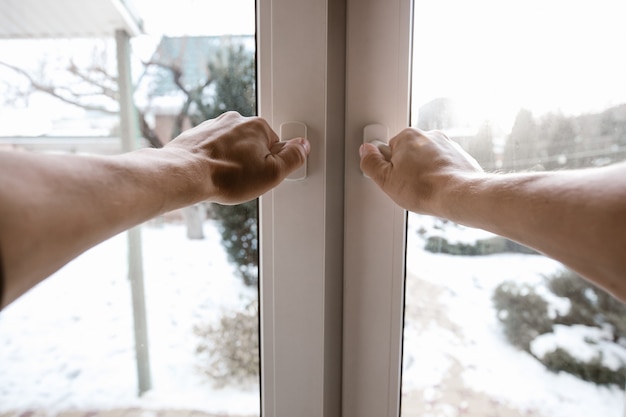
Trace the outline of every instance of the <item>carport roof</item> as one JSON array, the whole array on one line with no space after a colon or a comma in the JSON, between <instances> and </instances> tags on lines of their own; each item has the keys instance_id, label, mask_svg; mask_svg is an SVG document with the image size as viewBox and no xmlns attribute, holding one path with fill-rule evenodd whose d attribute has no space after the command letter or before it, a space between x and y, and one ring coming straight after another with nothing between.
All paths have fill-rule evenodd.
<instances>
[{"instance_id":1,"label":"carport roof","mask_svg":"<svg viewBox=\"0 0 626 417\"><path fill-rule=\"evenodd\" d=\"M142 22L129 0L1 0L0 5L0 38L8 39L33 38L57 38L102 37L113 36L116 30L125 30L131 37L142 33Z\"/></svg>"}]
</instances>

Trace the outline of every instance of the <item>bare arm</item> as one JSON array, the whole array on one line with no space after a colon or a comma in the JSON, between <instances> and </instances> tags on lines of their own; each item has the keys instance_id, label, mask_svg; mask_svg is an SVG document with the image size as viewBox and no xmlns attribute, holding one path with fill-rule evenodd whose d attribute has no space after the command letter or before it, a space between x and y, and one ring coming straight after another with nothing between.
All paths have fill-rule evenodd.
<instances>
[{"instance_id":1,"label":"bare arm","mask_svg":"<svg viewBox=\"0 0 626 417\"><path fill-rule=\"evenodd\" d=\"M361 167L397 204L411 211L446 218L464 225L485 229L531 247L561 262L610 292L622 301L626 301L626 163L600 168L553 172L510 174L485 174L474 160L441 132L422 132L416 129L406 129L390 141L391 156L388 161L374 145L364 145L361 149Z\"/></svg>"},{"instance_id":2,"label":"bare arm","mask_svg":"<svg viewBox=\"0 0 626 417\"><path fill-rule=\"evenodd\" d=\"M206 200L229 204L244 202L255 198L280 183L285 176L302 164L309 150L309 142L299 139L281 143L266 122L258 118L245 118L235 113L227 113L182 134L162 149L145 149L117 156L44 155L25 152L0 152L0 252L5 280L4 295L0 305L5 306L79 254L109 237L162 213Z\"/></svg>"}]
</instances>

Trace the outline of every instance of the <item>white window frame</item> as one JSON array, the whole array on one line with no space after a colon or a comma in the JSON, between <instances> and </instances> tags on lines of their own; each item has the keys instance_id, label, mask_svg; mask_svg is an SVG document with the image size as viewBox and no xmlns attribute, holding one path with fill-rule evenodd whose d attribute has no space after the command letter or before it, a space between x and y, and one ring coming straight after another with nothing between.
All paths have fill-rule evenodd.
<instances>
[{"instance_id":1,"label":"white window frame","mask_svg":"<svg viewBox=\"0 0 626 417\"><path fill-rule=\"evenodd\" d=\"M408 125L410 87L411 0L257 0L257 44L259 92L259 114L278 132L282 123L296 121L306 123L312 147L306 180L286 181L260 199L261 366L262 416L380 417L400 415L400 394L406 213L363 176L359 168L358 150L365 125L373 123L385 124L392 136Z\"/></svg>"},{"instance_id":2,"label":"white window frame","mask_svg":"<svg viewBox=\"0 0 626 417\"><path fill-rule=\"evenodd\" d=\"M400 416L400 400L405 264L406 211L396 205L367 178L360 171L358 149L363 140L363 127L373 123L386 125L390 138L409 125L411 65L412 0L348 0L346 96L346 216L344 262L343 417Z\"/></svg>"},{"instance_id":3,"label":"white window frame","mask_svg":"<svg viewBox=\"0 0 626 417\"><path fill-rule=\"evenodd\" d=\"M259 114L278 132L282 123L293 121L305 122L311 146L306 179L298 181L285 181L277 188L260 198L260 243L261 383L263 416L341 416L341 347L342 315L344 123L345 31L345 2L329 0L257 0L257 30L259 97Z\"/></svg>"},{"instance_id":4,"label":"white window frame","mask_svg":"<svg viewBox=\"0 0 626 417\"><path fill-rule=\"evenodd\" d=\"M401 410L401 371L405 270L406 212L397 206L360 172L358 152L365 126L375 123L386 125L390 138L409 125L410 112L413 0L257 0L259 112L277 130L287 120L307 123L312 148L306 180L285 183L261 198L261 328L262 416L399 417Z\"/></svg>"}]
</instances>

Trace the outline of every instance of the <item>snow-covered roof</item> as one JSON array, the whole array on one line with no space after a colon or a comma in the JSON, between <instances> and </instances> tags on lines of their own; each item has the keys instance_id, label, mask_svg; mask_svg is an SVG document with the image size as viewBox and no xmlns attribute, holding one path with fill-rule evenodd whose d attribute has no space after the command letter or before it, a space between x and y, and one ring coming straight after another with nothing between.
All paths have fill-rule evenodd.
<instances>
[{"instance_id":1,"label":"snow-covered roof","mask_svg":"<svg viewBox=\"0 0 626 417\"><path fill-rule=\"evenodd\" d=\"M59 38L112 36L118 29L126 31L130 36L141 34L143 23L134 9L130 0L10 0L3 0L0 4L0 38Z\"/></svg>"}]
</instances>

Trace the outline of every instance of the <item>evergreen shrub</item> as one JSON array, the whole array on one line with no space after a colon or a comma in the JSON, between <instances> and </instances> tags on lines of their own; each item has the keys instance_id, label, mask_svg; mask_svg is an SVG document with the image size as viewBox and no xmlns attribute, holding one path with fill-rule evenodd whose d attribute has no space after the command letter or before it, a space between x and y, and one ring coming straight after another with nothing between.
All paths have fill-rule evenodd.
<instances>
[{"instance_id":1,"label":"evergreen shrub","mask_svg":"<svg viewBox=\"0 0 626 417\"><path fill-rule=\"evenodd\" d=\"M521 285L510 281L503 282L495 289L492 298L498 318L503 326L504 334L510 343L532 355L553 372L567 372L584 380L603 385L614 384L622 388L626 388L626 363L622 362L618 369L611 369L604 364L602 352L586 362L578 358L559 345L539 358L531 350L531 342L542 334L553 332L555 325L582 325L603 330L603 334L607 334L605 342L614 343L626 349L626 306L609 294L570 271L564 270L546 279L546 286L555 296L569 299L570 307L566 312L556 311L550 314L548 302L533 287L526 284ZM583 343L594 344L597 341L584 339Z\"/></svg>"}]
</instances>

